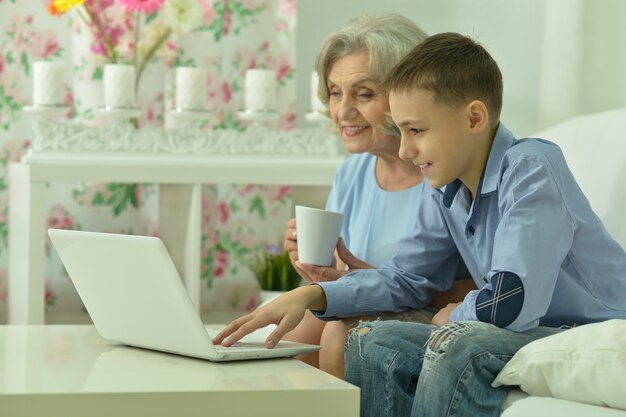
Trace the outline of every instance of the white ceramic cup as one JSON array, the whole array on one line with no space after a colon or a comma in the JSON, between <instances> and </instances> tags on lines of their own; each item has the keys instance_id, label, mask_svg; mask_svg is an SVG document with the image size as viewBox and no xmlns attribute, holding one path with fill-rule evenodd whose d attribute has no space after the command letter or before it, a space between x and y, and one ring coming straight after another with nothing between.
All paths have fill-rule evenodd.
<instances>
[{"instance_id":1,"label":"white ceramic cup","mask_svg":"<svg viewBox=\"0 0 626 417\"><path fill-rule=\"evenodd\" d=\"M298 249L299 262L323 266L327 266L331 265L335 248L340 235L344 215L340 213L297 205L295 208Z\"/></svg>"}]
</instances>

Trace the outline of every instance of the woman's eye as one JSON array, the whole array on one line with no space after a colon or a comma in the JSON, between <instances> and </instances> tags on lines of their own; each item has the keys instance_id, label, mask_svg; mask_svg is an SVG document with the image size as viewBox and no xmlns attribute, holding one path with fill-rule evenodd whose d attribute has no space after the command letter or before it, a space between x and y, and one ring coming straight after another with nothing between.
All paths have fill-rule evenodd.
<instances>
[{"instance_id":1,"label":"woman's eye","mask_svg":"<svg viewBox=\"0 0 626 417\"><path fill-rule=\"evenodd\" d=\"M358 98L363 99L371 99L373 96L374 98L374 93L370 92L361 92L358 94Z\"/></svg>"}]
</instances>

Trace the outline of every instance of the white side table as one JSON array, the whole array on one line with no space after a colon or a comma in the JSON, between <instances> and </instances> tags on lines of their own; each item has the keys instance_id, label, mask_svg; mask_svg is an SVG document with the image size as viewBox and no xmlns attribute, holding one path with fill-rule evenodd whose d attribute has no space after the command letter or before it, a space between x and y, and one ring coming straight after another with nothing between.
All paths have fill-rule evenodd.
<instances>
[{"instance_id":1,"label":"white side table","mask_svg":"<svg viewBox=\"0 0 626 417\"><path fill-rule=\"evenodd\" d=\"M336 168L343 160L344 156L270 155L245 155L170 154L127 152L79 152L48 151L30 154L23 162L10 164L9 169L9 258L8 285L9 324L44 324L44 275L46 226L45 221L47 202L45 182L82 181L101 182L156 183L161 185L160 220L161 236L172 256L193 302L198 306L200 295L200 268L201 184L288 184L296 186L327 186L332 184Z\"/></svg>"},{"instance_id":2,"label":"white side table","mask_svg":"<svg viewBox=\"0 0 626 417\"><path fill-rule=\"evenodd\" d=\"M101 338L92 326L0 326L0 408L3 416L22 417L40 416L57 417L111 417L115 416L158 417L184 416L189 417L211 416L308 417L357 417L359 413L359 389L354 386L294 359L279 359L218 363L157 352L115 345Z\"/></svg>"}]
</instances>

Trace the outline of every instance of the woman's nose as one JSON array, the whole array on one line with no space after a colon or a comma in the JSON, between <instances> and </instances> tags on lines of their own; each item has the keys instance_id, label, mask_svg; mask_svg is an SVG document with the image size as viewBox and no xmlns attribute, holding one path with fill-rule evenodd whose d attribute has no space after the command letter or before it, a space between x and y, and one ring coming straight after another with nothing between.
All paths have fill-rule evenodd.
<instances>
[{"instance_id":1,"label":"woman's nose","mask_svg":"<svg viewBox=\"0 0 626 417\"><path fill-rule=\"evenodd\" d=\"M354 100L346 95L345 94L339 104L338 111L338 116L339 120L349 120L356 117L358 113L355 100Z\"/></svg>"}]
</instances>

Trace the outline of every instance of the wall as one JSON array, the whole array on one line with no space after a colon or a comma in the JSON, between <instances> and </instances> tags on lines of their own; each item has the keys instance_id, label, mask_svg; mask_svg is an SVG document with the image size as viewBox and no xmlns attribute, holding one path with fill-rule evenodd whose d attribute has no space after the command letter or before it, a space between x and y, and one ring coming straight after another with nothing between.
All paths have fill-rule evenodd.
<instances>
[{"instance_id":1,"label":"wall","mask_svg":"<svg viewBox=\"0 0 626 417\"><path fill-rule=\"evenodd\" d=\"M296 51L298 112L298 124L307 124L303 117L309 106L309 79L318 45L326 34L338 28L351 16L370 11L400 13L412 19L430 34L453 30L469 35L481 42L496 59L503 73L505 88L502 120L517 134L523 136L547 127L573 115L617 108L626 105L626 45L621 40L626 39L626 29L623 24L626 13L626 3L618 0L484 0L477 1L449 0L444 2L436 0L318 0L299 2Z\"/></svg>"}]
</instances>

